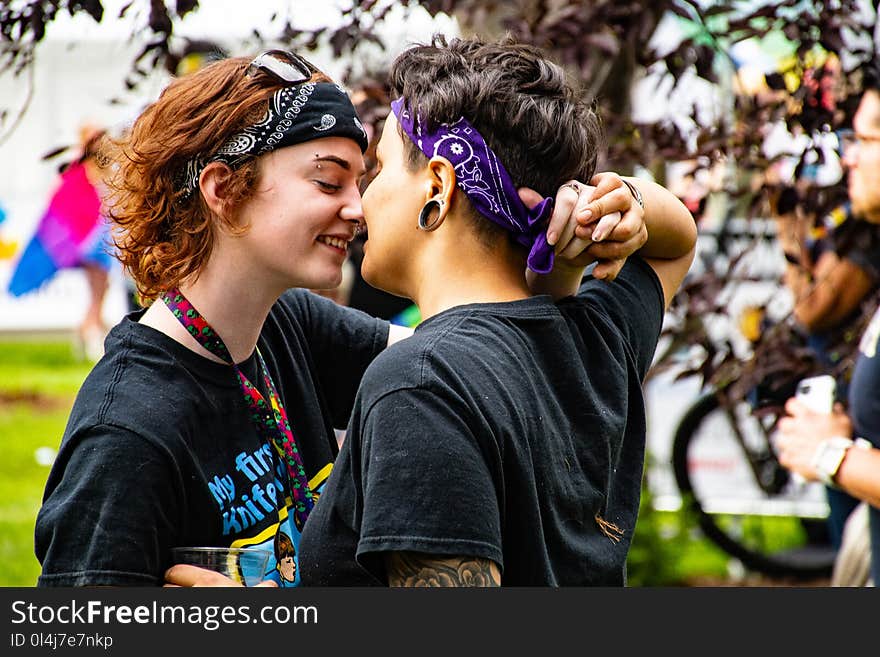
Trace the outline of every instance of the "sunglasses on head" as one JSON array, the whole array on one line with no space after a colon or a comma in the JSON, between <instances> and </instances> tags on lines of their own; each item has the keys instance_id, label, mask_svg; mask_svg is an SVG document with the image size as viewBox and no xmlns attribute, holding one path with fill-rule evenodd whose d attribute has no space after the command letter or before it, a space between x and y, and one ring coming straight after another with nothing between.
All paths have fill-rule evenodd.
<instances>
[{"instance_id":1,"label":"sunglasses on head","mask_svg":"<svg viewBox=\"0 0 880 657\"><path fill-rule=\"evenodd\" d=\"M261 71L267 72L280 80L289 84L295 84L308 81L318 69L304 58L288 51L275 49L263 52L253 59L248 66L245 73L249 77L253 77Z\"/></svg>"}]
</instances>

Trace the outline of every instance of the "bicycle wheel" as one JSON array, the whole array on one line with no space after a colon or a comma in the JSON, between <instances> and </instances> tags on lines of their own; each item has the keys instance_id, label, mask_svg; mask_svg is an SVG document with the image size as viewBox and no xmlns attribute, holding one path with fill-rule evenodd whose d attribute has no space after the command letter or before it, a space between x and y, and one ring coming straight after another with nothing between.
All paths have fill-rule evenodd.
<instances>
[{"instance_id":1,"label":"bicycle wheel","mask_svg":"<svg viewBox=\"0 0 880 657\"><path fill-rule=\"evenodd\" d=\"M831 575L835 552L828 539L825 525L829 510L822 484L797 481L779 464L770 448L768 436L775 422L774 416L756 417L747 402L738 402L730 409L722 408L715 394L708 394L697 401L683 417L675 432L672 455L675 477L683 500L696 514L700 528L707 537L726 552L740 560L746 568L772 576L804 578ZM758 475L752 467L737 435L741 436L757 466Z\"/></svg>"}]
</instances>

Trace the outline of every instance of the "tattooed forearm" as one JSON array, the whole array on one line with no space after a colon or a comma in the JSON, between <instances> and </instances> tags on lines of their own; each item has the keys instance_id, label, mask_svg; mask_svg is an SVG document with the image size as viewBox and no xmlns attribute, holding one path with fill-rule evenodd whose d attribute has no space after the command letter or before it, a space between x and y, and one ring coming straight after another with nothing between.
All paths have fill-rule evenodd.
<instances>
[{"instance_id":1,"label":"tattooed forearm","mask_svg":"<svg viewBox=\"0 0 880 657\"><path fill-rule=\"evenodd\" d=\"M501 582L500 571L494 561L473 557L444 557L414 552L395 552L386 557L389 585L393 587L499 587Z\"/></svg>"}]
</instances>

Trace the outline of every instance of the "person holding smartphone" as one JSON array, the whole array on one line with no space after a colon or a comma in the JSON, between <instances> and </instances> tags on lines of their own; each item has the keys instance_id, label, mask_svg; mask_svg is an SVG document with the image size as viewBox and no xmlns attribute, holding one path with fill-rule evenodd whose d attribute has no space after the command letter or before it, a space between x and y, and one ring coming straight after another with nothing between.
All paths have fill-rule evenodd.
<instances>
[{"instance_id":1,"label":"person holding smartphone","mask_svg":"<svg viewBox=\"0 0 880 657\"><path fill-rule=\"evenodd\" d=\"M830 414L814 412L795 397L787 401L785 408L788 415L780 419L776 446L781 464L809 480L823 482L866 503L868 508L871 555L871 577L875 585L880 579L880 448L880 352L880 310L878 310L859 340L859 351L848 390L848 411L838 404ZM848 170L848 191L854 214L866 222L880 224L880 124L880 81L876 60L865 79L865 87L853 121L853 132L844 138L843 163Z\"/></svg>"}]
</instances>

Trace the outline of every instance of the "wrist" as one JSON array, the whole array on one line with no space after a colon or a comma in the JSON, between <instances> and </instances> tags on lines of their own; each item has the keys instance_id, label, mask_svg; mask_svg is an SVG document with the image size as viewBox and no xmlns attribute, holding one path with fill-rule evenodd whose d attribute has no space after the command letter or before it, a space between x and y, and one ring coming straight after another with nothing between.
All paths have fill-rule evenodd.
<instances>
[{"instance_id":1,"label":"wrist","mask_svg":"<svg viewBox=\"0 0 880 657\"><path fill-rule=\"evenodd\" d=\"M827 486L836 487L836 477L845 458L852 448L863 449L871 449L871 443L863 438L858 438L854 440L844 436L833 436L820 442L815 451L812 460L813 467L821 481Z\"/></svg>"},{"instance_id":2,"label":"wrist","mask_svg":"<svg viewBox=\"0 0 880 657\"><path fill-rule=\"evenodd\" d=\"M562 262L561 258L556 258L552 271L546 274L537 274L530 270L526 270L526 280L531 294L546 294L550 296L556 301L565 297L575 295L579 289L584 273L585 267Z\"/></svg>"},{"instance_id":3,"label":"wrist","mask_svg":"<svg viewBox=\"0 0 880 657\"><path fill-rule=\"evenodd\" d=\"M595 259L590 259L588 264L578 264L574 262L567 261L557 256L554 262L554 268L549 275L556 273L565 276L577 275L582 276L586 267L595 262ZM581 263L585 261L581 258Z\"/></svg>"}]
</instances>

